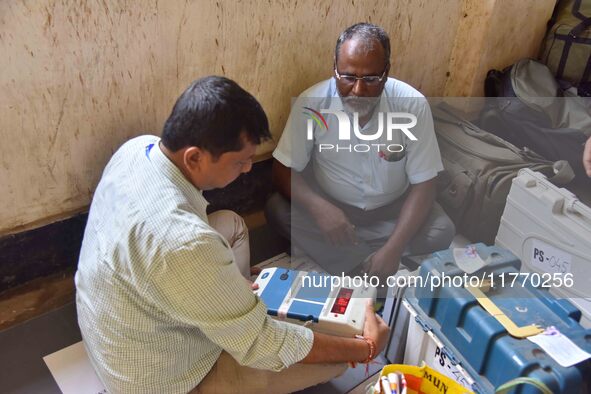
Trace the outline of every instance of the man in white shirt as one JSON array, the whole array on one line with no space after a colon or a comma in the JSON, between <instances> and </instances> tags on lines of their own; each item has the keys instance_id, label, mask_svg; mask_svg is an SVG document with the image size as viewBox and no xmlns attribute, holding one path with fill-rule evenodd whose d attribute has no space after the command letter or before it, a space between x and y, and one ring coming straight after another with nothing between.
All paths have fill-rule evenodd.
<instances>
[{"instance_id":1,"label":"man in white shirt","mask_svg":"<svg viewBox=\"0 0 591 394\"><path fill-rule=\"evenodd\" d=\"M583 161L584 168L586 172L587 176L591 177L591 137L589 138L588 138L585 144L584 150Z\"/></svg>"},{"instance_id":2,"label":"man in white shirt","mask_svg":"<svg viewBox=\"0 0 591 394\"><path fill-rule=\"evenodd\" d=\"M314 333L308 328L274 320L267 315L265 306L253 292L245 277L249 276L248 235L242 219L228 210L206 215L207 202L201 191L226 186L241 174L250 171L256 146L270 137L266 115L257 100L231 80L220 77L206 77L195 82L182 94L165 124L161 139L155 136L139 136L125 143L109 161L93 197L75 278L78 321L87 352L96 372L110 393L136 393L239 392L243 393L292 392L327 380L345 371L345 361L367 362L385 347L389 329L368 305L363 339L340 338Z\"/></svg>"},{"instance_id":3,"label":"man in white shirt","mask_svg":"<svg viewBox=\"0 0 591 394\"><path fill-rule=\"evenodd\" d=\"M405 253L421 254L447 248L455 234L454 224L435 201L435 177L443 168L433 126L431 111L425 97L406 83L388 77L390 66L390 41L384 30L375 25L360 23L347 28L338 39L335 51L334 77L313 86L301 94L295 102L283 133L274 154L273 179L279 192L271 197L266 207L267 220L331 274L366 272L384 277L397 272L401 256Z\"/></svg>"}]
</instances>

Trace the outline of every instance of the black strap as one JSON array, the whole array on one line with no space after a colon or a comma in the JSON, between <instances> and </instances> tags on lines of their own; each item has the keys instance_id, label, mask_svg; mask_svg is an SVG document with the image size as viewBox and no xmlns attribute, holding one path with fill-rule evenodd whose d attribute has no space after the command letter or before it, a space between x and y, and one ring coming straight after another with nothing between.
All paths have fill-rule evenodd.
<instances>
[{"instance_id":1,"label":"black strap","mask_svg":"<svg viewBox=\"0 0 591 394\"><path fill-rule=\"evenodd\" d=\"M570 36L574 39L575 39L585 30L591 26L591 17L589 17L585 19L580 23L573 28L569 33Z\"/></svg>"},{"instance_id":2,"label":"black strap","mask_svg":"<svg viewBox=\"0 0 591 394\"><path fill-rule=\"evenodd\" d=\"M554 37L555 39L559 39L563 41L567 41L579 44L591 44L591 38L582 37L580 36L574 37L569 34L557 34L555 33Z\"/></svg>"},{"instance_id":3,"label":"black strap","mask_svg":"<svg viewBox=\"0 0 591 394\"><path fill-rule=\"evenodd\" d=\"M577 38L580 34L590 26L591 26L591 17L581 14L580 9L582 0L576 0L574 3L571 11L572 15L576 17L582 21L572 29L569 34L573 39Z\"/></svg>"},{"instance_id":4,"label":"black strap","mask_svg":"<svg viewBox=\"0 0 591 394\"><path fill-rule=\"evenodd\" d=\"M584 71L580 82L586 82L590 81L591 77L591 53L587 61L587 64Z\"/></svg>"},{"instance_id":5,"label":"black strap","mask_svg":"<svg viewBox=\"0 0 591 394\"><path fill-rule=\"evenodd\" d=\"M564 71L570 50L573 43L591 45L591 38L578 37L574 36L574 37L569 34L565 35L556 34L554 38L564 40L564 45L556 73L556 77L562 80Z\"/></svg>"},{"instance_id":6,"label":"black strap","mask_svg":"<svg viewBox=\"0 0 591 394\"><path fill-rule=\"evenodd\" d=\"M563 78L564 69L565 69L569 53L571 47L574 42L579 43L591 44L591 39L579 37L580 34L591 25L591 18L587 18L580 23L576 26L566 35L556 35L556 38L564 39L564 45L559 64L556 73L556 77L560 79Z\"/></svg>"},{"instance_id":7,"label":"black strap","mask_svg":"<svg viewBox=\"0 0 591 394\"><path fill-rule=\"evenodd\" d=\"M556 78L561 79L563 78L564 68L565 70L566 63L572 42L571 40L566 39L563 48L558 67L556 73Z\"/></svg>"},{"instance_id":8,"label":"black strap","mask_svg":"<svg viewBox=\"0 0 591 394\"><path fill-rule=\"evenodd\" d=\"M571 11L573 15L582 20L588 19L588 17L584 15L580 12L580 8L581 6L582 0L576 0L574 3Z\"/></svg>"},{"instance_id":9,"label":"black strap","mask_svg":"<svg viewBox=\"0 0 591 394\"><path fill-rule=\"evenodd\" d=\"M575 17L579 18L582 22L577 25L566 35L555 35L555 37L564 40L565 42L556 73L556 77L559 79L563 78L564 71L571 46L572 46L573 42L591 44L591 39L581 38L578 36L591 25L591 18L581 14L580 9L582 0L576 0L573 5L571 12ZM587 70L589 67L589 61L584 74L588 74ZM587 80L584 77L583 80Z\"/></svg>"}]
</instances>

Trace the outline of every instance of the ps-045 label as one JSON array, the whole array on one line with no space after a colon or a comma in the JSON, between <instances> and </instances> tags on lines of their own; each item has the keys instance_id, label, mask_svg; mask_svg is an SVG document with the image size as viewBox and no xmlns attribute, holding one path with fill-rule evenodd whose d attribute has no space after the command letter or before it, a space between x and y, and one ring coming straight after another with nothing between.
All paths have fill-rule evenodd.
<instances>
[{"instance_id":1,"label":"ps-045 label","mask_svg":"<svg viewBox=\"0 0 591 394\"><path fill-rule=\"evenodd\" d=\"M537 240L533 240L532 245L530 259L530 265L541 271L549 273L558 273L562 274L571 273L571 264L572 258L571 254L542 241Z\"/></svg>"}]
</instances>

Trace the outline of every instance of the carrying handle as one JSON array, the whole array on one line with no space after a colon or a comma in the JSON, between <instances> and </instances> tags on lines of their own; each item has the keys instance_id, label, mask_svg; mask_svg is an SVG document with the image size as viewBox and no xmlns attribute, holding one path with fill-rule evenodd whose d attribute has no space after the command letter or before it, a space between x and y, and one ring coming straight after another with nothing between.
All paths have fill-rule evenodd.
<instances>
[{"instance_id":1,"label":"carrying handle","mask_svg":"<svg viewBox=\"0 0 591 394\"><path fill-rule=\"evenodd\" d=\"M553 394L546 384L541 381L537 379L526 377L521 377L509 381L498 387L495 392L497 394L505 394L517 386L521 385L526 384L532 385L539 389L543 394Z\"/></svg>"},{"instance_id":2,"label":"carrying handle","mask_svg":"<svg viewBox=\"0 0 591 394\"><path fill-rule=\"evenodd\" d=\"M582 226L587 226L591 225L591 208L586 205L578 200L573 200L566 208L566 212L577 216L581 221L586 222Z\"/></svg>"},{"instance_id":3,"label":"carrying handle","mask_svg":"<svg viewBox=\"0 0 591 394\"><path fill-rule=\"evenodd\" d=\"M576 177L573 170L569 162L565 160L560 160L553 163L554 176L547 179L555 185L565 185L572 181Z\"/></svg>"}]
</instances>

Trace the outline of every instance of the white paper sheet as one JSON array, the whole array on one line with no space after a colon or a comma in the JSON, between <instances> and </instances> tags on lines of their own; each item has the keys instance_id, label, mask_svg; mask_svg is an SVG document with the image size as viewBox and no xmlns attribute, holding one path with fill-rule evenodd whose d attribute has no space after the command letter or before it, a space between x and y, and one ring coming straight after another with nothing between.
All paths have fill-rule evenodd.
<instances>
[{"instance_id":1,"label":"white paper sheet","mask_svg":"<svg viewBox=\"0 0 591 394\"><path fill-rule=\"evenodd\" d=\"M43 358L51 373L63 394L104 394L108 392L94 371L82 342L82 341L75 344L48 355Z\"/></svg>"},{"instance_id":2,"label":"white paper sheet","mask_svg":"<svg viewBox=\"0 0 591 394\"><path fill-rule=\"evenodd\" d=\"M453 254L456 265L461 269L468 274L472 274L488 264L479 256L475 246L470 245L463 248L453 248Z\"/></svg>"},{"instance_id":3,"label":"white paper sheet","mask_svg":"<svg viewBox=\"0 0 591 394\"><path fill-rule=\"evenodd\" d=\"M533 336L527 338L539 346L559 364L564 367L569 367L577 364L591 357L591 355L580 348L567 337L565 336L553 327L548 327L543 333Z\"/></svg>"}]
</instances>

